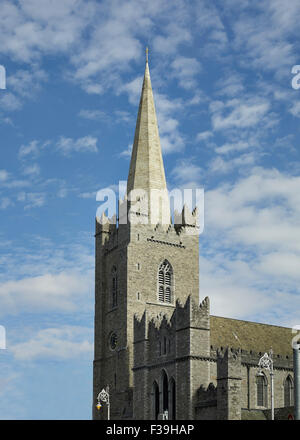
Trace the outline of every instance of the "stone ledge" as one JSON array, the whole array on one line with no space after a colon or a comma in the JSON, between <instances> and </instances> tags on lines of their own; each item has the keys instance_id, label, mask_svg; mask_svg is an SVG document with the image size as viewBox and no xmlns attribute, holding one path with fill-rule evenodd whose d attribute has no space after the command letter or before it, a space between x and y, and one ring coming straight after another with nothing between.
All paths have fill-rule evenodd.
<instances>
[{"instance_id":1,"label":"stone ledge","mask_svg":"<svg viewBox=\"0 0 300 440\"><path fill-rule=\"evenodd\" d=\"M186 247L184 245L175 243L168 242L160 240L153 239L151 238L147 238L147 241L156 243L163 244L167 245L181 248L185 249Z\"/></svg>"}]
</instances>

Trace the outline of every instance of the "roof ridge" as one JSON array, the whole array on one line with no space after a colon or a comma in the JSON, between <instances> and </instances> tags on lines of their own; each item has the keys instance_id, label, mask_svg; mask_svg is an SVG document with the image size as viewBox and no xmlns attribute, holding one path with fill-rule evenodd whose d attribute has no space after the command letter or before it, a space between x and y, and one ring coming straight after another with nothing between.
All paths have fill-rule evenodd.
<instances>
[{"instance_id":1,"label":"roof ridge","mask_svg":"<svg viewBox=\"0 0 300 440\"><path fill-rule=\"evenodd\" d=\"M248 323L261 325L265 325L273 327L284 328L290 330L292 330L292 327L278 326L280 325L264 323L254 321L242 320L243 319L232 318L215 315L209 315L212 317L219 318L236 321L244 322Z\"/></svg>"}]
</instances>

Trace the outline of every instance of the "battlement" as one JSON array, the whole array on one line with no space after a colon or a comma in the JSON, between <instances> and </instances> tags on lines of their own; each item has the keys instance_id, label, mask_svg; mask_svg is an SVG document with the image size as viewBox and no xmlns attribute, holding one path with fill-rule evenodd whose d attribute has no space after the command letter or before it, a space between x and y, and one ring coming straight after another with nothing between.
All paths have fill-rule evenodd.
<instances>
[{"instance_id":1,"label":"battlement","mask_svg":"<svg viewBox=\"0 0 300 440\"><path fill-rule=\"evenodd\" d=\"M224 347L223 346L219 347L212 345L210 346L211 358L216 359L224 357L225 353L227 352L229 353L229 357L237 352L241 358L241 364L248 364L254 366L258 365L259 359L263 356L265 352L260 351L260 352L238 348L228 346ZM288 368L288 369L292 368L293 359L292 356L276 354L273 355L274 368Z\"/></svg>"},{"instance_id":2,"label":"battlement","mask_svg":"<svg viewBox=\"0 0 300 440\"><path fill-rule=\"evenodd\" d=\"M178 299L176 302L176 306L171 315L161 312L155 315L147 310L145 310L142 316L135 314L134 317L134 338L135 342L142 340L160 337L161 332L175 335L178 330L192 328L202 330L209 330L209 300L207 296L199 305L197 305L190 294L183 305Z\"/></svg>"},{"instance_id":3,"label":"battlement","mask_svg":"<svg viewBox=\"0 0 300 440\"><path fill-rule=\"evenodd\" d=\"M186 240L190 243L190 239L198 240L198 234L199 228L197 219L198 215L198 211L197 206L191 213L185 204L181 212L182 213L174 212L174 222L170 217L170 222L167 224L158 223L154 225L148 223L148 216L143 213L141 209L134 211L130 210L130 203L125 195L124 199L119 200L119 210L118 217L115 213L110 219L103 211L101 217L96 217L95 237L99 238L100 244L108 249L116 247L121 236L124 239L130 239L130 233L135 233L135 227L137 227L146 240L183 248L186 248Z\"/></svg>"},{"instance_id":4,"label":"battlement","mask_svg":"<svg viewBox=\"0 0 300 440\"><path fill-rule=\"evenodd\" d=\"M174 212L174 225L177 225L178 227L183 226L195 227L199 227L199 223L198 219L199 213L198 207L195 207L192 212L191 212L186 204L185 203L181 212L178 212L176 209Z\"/></svg>"},{"instance_id":5,"label":"battlement","mask_svg":"<svg viewBox=\"0 0 300 440\"><path fill-rule=\"evenodd\" d=\"M194 327L205 328L209 330L209 326L210 306L209 299L207 296L198 306L190 294L186 301L185 305L182 305L178 300L176 305L177 317L176 322L177 320L177 328L186 327L186 323L190 321L190 325Z\"/></svg>"}]
</instances>

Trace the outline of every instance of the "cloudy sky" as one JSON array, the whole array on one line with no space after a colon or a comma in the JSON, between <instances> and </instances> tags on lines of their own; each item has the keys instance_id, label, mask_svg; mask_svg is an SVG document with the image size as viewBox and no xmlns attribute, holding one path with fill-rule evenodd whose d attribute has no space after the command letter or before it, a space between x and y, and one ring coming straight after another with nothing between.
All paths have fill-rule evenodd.
<instances>
[{"instance_id":1,"label":"cloudy sky","mask_svg":"<svg viewBox=\"0 0 300 440\"><path fill-rule=\"evenodd\" d=\"M149 46L150 69L169 188L202 186L205 191L205 229L200 238L200 298L210 297L212 314L285 326L300 325L300 172L299 153L300 91L292 88L292 67L300 63L299 27L300 5L298 0L249 1L245 0L167 0L109 0L0 0L0 64L6 68L6 90L0 89L0 324L6 328L7 350L0 350L0 417L24 419L45 418L91 418L93 337L94 221L97 208L96 191L127 179L129 162L145 60L145 47Z\"/></svg>"}]
</instances>

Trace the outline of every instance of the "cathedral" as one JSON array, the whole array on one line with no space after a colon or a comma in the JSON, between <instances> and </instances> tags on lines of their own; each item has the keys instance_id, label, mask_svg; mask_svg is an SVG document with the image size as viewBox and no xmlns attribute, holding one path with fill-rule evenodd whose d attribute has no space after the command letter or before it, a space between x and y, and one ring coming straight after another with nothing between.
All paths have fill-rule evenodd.
<instances>
[{"instance_id":1,"label":"cathedral","mask_svg":"<svg viewBox=\"0 0 300 440\"><path fill-rule=\"evenodd\" d=\"M118 216L110 219L103 214L101 218L96 217L95 244L95 299L93 393L93 418L103 420L109 418L115 420L238 420L271 418L271 379L273 378L275 418L287 418L293 411L293 368L292 331L288 328L210 315L210 301L208 297L199 299L199 237L196 207L191 213L185 204L180 214L172 220L148 63L147 58L139 107L125 198L119 201ZM261 358L270 348L274 375L258 365ZM102 389L108 389L110 405L97 410L97 396ZM163 195L159 203L154 199L157 192Z\"/></svg>"}]
</instances>

